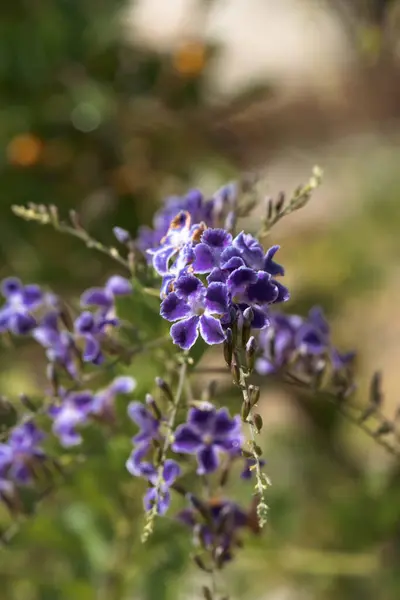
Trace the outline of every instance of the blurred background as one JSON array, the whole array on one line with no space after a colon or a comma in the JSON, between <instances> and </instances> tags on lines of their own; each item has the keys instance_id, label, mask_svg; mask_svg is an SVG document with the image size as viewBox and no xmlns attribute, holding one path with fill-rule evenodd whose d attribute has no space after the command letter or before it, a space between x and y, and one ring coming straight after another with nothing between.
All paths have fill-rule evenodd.
<instances>
[{"instance_id":1,"label":"blurred background","mask_svg":"<svg viewBox=\"0 0 400 600\"><path fill-rule=\"evenodd\" d=\"M55 203L63 215L75 208L92 234L110 245L113 225L121 225L134 232L140 223L149 223L162 198L199 186L210 195L218 186L247 172L257 172L264 195L288 192L307 180L315 163L325 171L324 183L308 206L278 224L269 241L281 244L280 261L285 265L292 298L286 310L305 315L312 304L320 304L331 321L335 343L342 350L356 349L360 399L366 393L371 372L378 367L384 371L386 413L393 418L400 394L398 374L400 321L397 309L400 302L399 258L400 254L400 3L396 0L79 0L13 0L0 7L0 278L13 273L27 282L40 282L71 298L93 283L99 284L116 266L72 239L15 218L10 209L13 204ZM273 600L387 600L400 598L400 469L398 464L320 398L310 398L274 381L266 385L262 407L268 473L272 479L270 521L261 537L246 540L246 549L225 576L232 599ZM0 597L5 600L169 600L198 598L200 577L190 565L188 536L167 520L144 549L140 544L142 486L130 480L123 465L130 448L129 435L98 443L98 453L40 506L38 514L24 523L9 547L0 551ZM12 397L23 391L37 393L44 358L34 347L1 348L1 392ZM221 401L229 401L232 389L224 378L220 384ZM247 502L252 489L238 490L236 495ZM256 231L261 211L246 223ZM140 394L155 374L149 371L147 381L141 377Z\"/></svg>"}]
</instances>

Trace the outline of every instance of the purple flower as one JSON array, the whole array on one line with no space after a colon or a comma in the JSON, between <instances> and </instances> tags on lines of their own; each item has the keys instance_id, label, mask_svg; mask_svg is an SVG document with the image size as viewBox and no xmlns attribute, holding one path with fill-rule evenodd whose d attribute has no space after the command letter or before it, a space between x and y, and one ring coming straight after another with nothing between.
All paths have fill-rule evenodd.
<instances>
[{"instance_id":1,"label":"purple flower","mask_svg":"<svg viewBox=\"0 0 400 600\"><path fill-rule=\"evenodd\" d=\"M128 407L128 414L132 421L133 421L139 426L140 432L132 439L133 443L137 444L148 443L159 436L159 421L155 418L147 407L142 402L131 402Z\"/></svg>"},{"instance_id":2,"label":"purple flower","mask_svg":"<svg viewBox=\"0 0 400 600\"><path fill-rule=\"evenodd\" d=\"M277 313L271 316L271 326L268 330L261 332L259 345L264 353L257 359L255 367L258 373L263 375L275 372L281 368L288 366L301 368L311 374L319 358L323 357L331 361L334 371L338 371L348 366L354 357L354 353L350 353L341 355L331 344L329 326L320 308L315 307L310 310L308 318L303 318L297 315L285 315Z\"/></svg>"},{"instance_id":3,"label":"purple flower","mask_svg":"<svg viewBox=\"0 0 400 600\"><path fill-rule=\"evenodd\" d=\"M205 201L201 192L197 190L191 190L183 197L172 197L166 200L164 207L155 214L153 221L154 230L147 227L141 227L139 230L139 235L136 243L139 249L143 252L157 248L168 231L170 227L171 222L180 212L184 211L188 213L193 223L199 223L203 222L207 225L213 225L213 200L209 200Z\"/></svg>"},{"instance_id":4,"label":"purple flower","mask_svg":"<svg viewBox=\"0 0 400 600\"><path fill-rule=\"evenodd\" d=\"M241 545L238 536L239 531L249 525L249 518L247 513L238 505L231 501L223 499L217 499L208 504L189 496L193 501L193 507L184 510L179 513L177 517L179 521L190 528L193 532L195 544L210 549L218 548L218 558L219 566L221 567L232 559L234 549ZM204 505L201 513L195 508L199 504ZM205 518L205 513L208 513L208 518Z\"/></svg>"},{"instance_id":5,"label":"purple flower","mask_svg":"<svg viewBox=\"0 0 400 600\"><path fill-rule=\"evenodd\" d=\"M99 366L104 360L104 355L102 351L101 344L107 337L107 328L118 324L118 319L108 315L109 309L106 314L101 310L94 313L87 311L83 311L75 321L74 328L77 336L82 337L85 342L82 358L86 362L91 362Z\"/></svg>"},{"instance_id":6,"label":"purple flower","mask_svg":"<svg viewBox=\"0 0 400 600\"><path fill-rule=\"evenodd\" d=\"M144 497L144 506L146 511L150 511L155 504L156 506L157 514L162 515L166 513L170 504L170 488L181 473L180 467L176 461L168 458L163 465L161 481L160 484L158 481L159 477L158 470L154 467L148 472L146 476L148 480L154 487L149 488Z\"/></svg>"},{"instance_id":7,"label":"purple flower","mask_svg":"<svg viewBox=\"0 0 400 600\"><path fill-rule=\"evenodd\" d=\"M1 288L1 295L5 298L6 302L0 310L0 333L9 330L16 335L25 335L31 332L36 324L36 320L32 314L41 304L43 300L43 294L39 286L33 284L23 285L19 279L11 277L2 281Z\"/></svg>"},{"instance_id":8,"label":"purple flower","mask_svg":"<svg viewBox=\"0 0 400 600\"><path fill-rule=\"evenodd\" d=\"M109 278L103 288L90 288L83 293L81 297L81 306L84 307L95 306L106 312L113 308L116 296L127 295L132 294L132 284L125 278L118 275L114 275Z\"/></svg>"},{"instance_id":9,"label":"purple flower","mask_svg":"<svg viewBox=\"0 0 400 600\"><path fill-rule=\"evenodd\" d=\"M17 483L25 485L31 482L35 464L44 460L45 454L40 445L44 438L44 433L38 429L36 425L31 421L27 421L13 430L6 444L0 444L0 473L5 474Z\"/></svg>"},{"instance_id":10,"label":"purple flower","mask_svg":"<svg viewBox=\"0 0 400 600\"><path fill-rule=\"evenodd\" d=\"M50 409L49 413L53 420L53 432L59 439L62 446L67 447L78 445L82 442L82 435L77 431L77 427L87 423L90 414L92 410L93 398L92 391L68 392L63 397L61 406L55 406Z\"/></svg>"},{"instance_id":11,"label":"purple flower","mask_svg":"<svg viewBox=\"0 0 400 600\"><path fill-rule=\"evenodd\" d=\"M53 431L59 438L62 445L66 447L78 445L82 442L82 437L77 428L85 424L92 418L100 418L107 421L111 420L113 416L113 406L115 398L117 394L128 394L135 388L135 382L134 378L121 376L114 379L108 387L99 391L95 394L89 390L85 390L77 392L70 392L60 391L61 400L61 405L51 407L49 413L53 420Z\"/></svg>"},{"instance_id":12,"label":"purple flower","mask_svg":"<svg viewBox=\"0 0 400 600\"><path fill-rule=\"evenodd\" d=\"M240 416L230 418L228 410L224 408L217 410L213 407L205 410L194 408L190 409L187 423L179 426L176 431L172 448L177 453L196 454L198 463L198 474L204 474L214 472L219 466L219 453L223 452L232 455L238 455L243 441Z\"/></svg>"},{"instance_id":13,"label":"purple flower","mask_svg":"<svg viewBox=\"0 0 400 600\"><path fill-rule=\"evenodd\" d=\"M152 257L153 267L159 275L163 276L169 274L172 259L177 258L178 254L199 237L206 226L201 224L195 225L191 225L191 215L184 211L179 213L171 222L170 226L165 236L161 241L161 244L154 249L147 251ZM188 258L191 256L188 253Z\"/></svg>"},{"instance_id":14,"label":"purple flower","mask_svg":"<svg viewBox=\"0 0 400 600\"><path fill-rule=\"evenodd\" d=\"M171 335L174 343L184 349L190 349L196 341L200 332L203 339L209 344L218 344L223 342L225 338L221 323L217 316L225 316L229 308L227 288L223 283L212 283L206 288L198 278L192 275L182 275L175 283L175 291L170 293L161 304L160 313L162 317L170 321L179 321L171 326Z\"/></svg>"},{"instance_id":15,"label":"purple flower","mask_svg":"<svg viewBox=\"0 0 400 600\"><path fill-rule=\"evenodd\" d=\"M108 387L99 391L94 395L92 405L91 413L95 416L107 421L111 420L114 416L114 404L116 396L120 394L126 395L131 393L136 388L136 380L129 376L119 376L114 379Z\"/></svg>"},{"instance_id":16,"label":"purple flower","mask_svg":"<svg viewBox=\"0 0 400 600\"><path fill-rule=\"evenodd\" d=\"M68 331L64 329L60 329L59 315L56 311L52 311L44 315L39 324L32 332L33 338L42 346L46 349L46 355L49 361L57 364L63 367L69 373L71 377L76 378L78 374L78 370L75 362L76 350L72 334Z\"/></svg>"},{"instance_id":17,"label":"purple flower","mask_svg":"<svg viewBox=\"0 0 400 600\"><path fill-rule=\"evenodd\" d=\"M152 472L152 466L150 462L144 460L151 448L152 441L160 438L160 421L156 419L147 407L143 404L139 402L131 402L128 407L128 415L139 427L140 431L137 435L133 437L132 442L136 445L129 458L126 463L127 470L133 475L137 476L141 476Z\"/></svg>"},{"instance_id":18,"label":"purple flower","mask_svg":"<svg viewBox=\"0 0 400 600\"><path fill-rule=\"evenodd\" d=\"M91 312L87 310L83 311L75 321L74 326L76 335L83 338L85 343L83 354L83 360L98 365L102 364L104 357L101 346L107 337L107 332L108 328L118 326L120 320L116 317L115 296L128 295L132 292L132 285L127 279L118 275L115 275L109 278L104 288L91 288L85 291L81 297L81 306L86 307L90 306L97 307L97 311Z\"/></svg>"},{"instance_id":19,"label":"purple flower","mask_svg":"<svg viewBox=\"0 0 400 600\"><path fill-rule=\"evenodd\" d=\"M193 272L202 274L209 273L215 268L220 267L221 261L221 257L224 251L232 245L232 235L222 229L206 229L201 237L201 242L195 246L194 252L195 258L193 265Z\"/></svg>"}]
</instances>

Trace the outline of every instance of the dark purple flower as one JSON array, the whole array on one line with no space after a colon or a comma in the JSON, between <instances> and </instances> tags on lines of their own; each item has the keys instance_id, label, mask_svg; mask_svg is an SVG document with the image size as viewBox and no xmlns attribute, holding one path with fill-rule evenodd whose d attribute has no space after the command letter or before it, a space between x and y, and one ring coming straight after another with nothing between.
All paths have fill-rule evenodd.
<instances>
[{"instance_id":1,"label":"dark purple flower","mask_svg":"<svg viewBox=\"0 0 400 600\"><path fill-rule=\"evenodd\" d=\"M215 268L220 267L221 261L221 256L226 249L232 245L232 235L222 229L206 229L202 235L200 243L195 246L194 251L195 258L192 267L194 272L202 274L209 273Z\"/></svg>"},{"instance_id":2,"label":"dark purple flower","mask_svg":"<svg viewBox=\"0 0 400 600\"><path fill-rule=\"evenodd\" d=\"M211 473L217 469L219 464L219 453L223 452L232 455L238 455L244 439L241 430L241 420L238 415L231 419L228 411L225 407L217 410L213 407L203 410L195 408L190 409L187 423L178 427L175 433L172 449L177 453L196 454L198 463L198 474Z\"/></svg>"},{"instance_id":3,"label":"dark purple flower","mask_svg":"<svg viewBox=\"0 0 400 600\"><path fill-rule=\"evenodd\" d=\"M229 309L227 289L225 285L220 283L212 283L206 288L198 278L192 275L184 275L175 281L175 290L166 297L161 304L160 313L162 317L170 321L179 321L171 326L171 335L174 343L185 349L190 349L196 341L200 332L203 339L209 344L218 344L223 342L225 338L221 323L217 317L225 315Z\"/></svg>"},{"instance_id":4,"label":"dark purple flower","mask_svg":"<svg viewBox=\"0 0 400 600\"><path fill-rule=\"evenodd\" d=\"M1 295L5 298L6 302L0 310L0 332L8 330L17 335L25 335L31 332L36 325L36 321L32 313L41 305L44 297L42 292L39 286L33 284L23 285L19 279L11 277L2 281L1 288Z\"/></svg>"}]
</instances>

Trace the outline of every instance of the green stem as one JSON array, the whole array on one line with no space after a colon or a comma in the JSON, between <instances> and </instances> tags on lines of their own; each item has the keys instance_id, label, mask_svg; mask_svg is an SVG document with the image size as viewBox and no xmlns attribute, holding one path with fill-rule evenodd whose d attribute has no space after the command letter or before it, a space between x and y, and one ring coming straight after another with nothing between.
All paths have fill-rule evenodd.
<instances>
[{"instance_id":1,"label":"green stem","mask_svg":"<svg viewBox=\"0 0 400 600\"><path fill-rule=\"evenodd\" d=\"M176 395L169 416L167 426L167 431L162 449L155 488L156 494L156 501L151 509L146 516L146 520L141 540L144 544L153 531L155 518L157 515L157 499L161 492L163 481L163 470L168 450L171 444L172 434L175 424L176 418L184 390L185 380L187 372L187 361L185 357L180 368L178 385Z\"/></svg>"},{"instance_id":2,"label":"green stem","mask_svg":"<svg viewBox=\"0 0 400 600\"><path fill-rule=\"evenodd\" d=\"M257 509L258 520L260 527L263 527L267 521L268 506L265 497L265 491L270 482L262 471L257 443L256 442L256 435L258 435L258 431L254 423L251 410L244 421L248 426L251 439L250 446L251 452L255 462L255 469L256 481L255 490L259 498ZM247 407L250 403L250 397L247 382L247 375L243 367L239 350L237 348L234 352L235 361L239 371L239 380L238 384L242 392L243 401Z\"/></svg>"}]
</instances>

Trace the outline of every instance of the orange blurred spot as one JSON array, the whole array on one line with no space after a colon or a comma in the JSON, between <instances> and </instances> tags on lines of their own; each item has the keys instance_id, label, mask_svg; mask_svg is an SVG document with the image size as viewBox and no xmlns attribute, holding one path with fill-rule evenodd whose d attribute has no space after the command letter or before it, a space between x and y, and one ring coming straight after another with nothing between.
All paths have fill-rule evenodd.
<instances>
[{"instance_id":1,"label":"orange blurred spot","mask_svg":"<svg viewBox=\"0 0 400 600\"><path fill-rule=\"evenodd\" d=\"M10 163L21 166L32 166L38 161L43 145L40 139L32 134L27 133L15 136L9 143L7 147L7 155Z\"/></svg>"},{"instance_id":2,"label":"orange blurred spot","mask_svg":"<svg viewBox=\"0 0 400 600\"><path fill-rule=\"evenodd\" d=\"M176 71L185 76L194 76L200 73L204 69L206 61L206 50L205 45L199 42L191 41L184 44L177 49L173 56L173 65Z\"/></svg>"}]
</instances>

